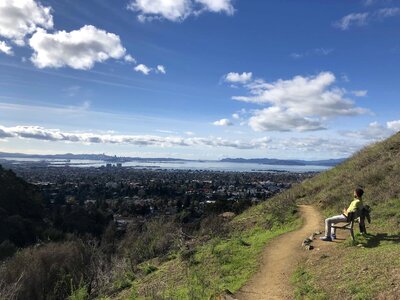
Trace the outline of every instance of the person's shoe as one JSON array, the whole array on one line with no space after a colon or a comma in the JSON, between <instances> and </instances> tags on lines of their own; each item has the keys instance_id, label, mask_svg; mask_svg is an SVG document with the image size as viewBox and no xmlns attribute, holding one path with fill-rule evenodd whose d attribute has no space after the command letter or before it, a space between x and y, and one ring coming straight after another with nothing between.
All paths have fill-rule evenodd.
<instances>
[{"instance_id":1,"label":"person's shoe","mask_svg":"<svg viewBox=\"0 0 400 300\"><path fill-rule=\"evenodd\" d=\"M319 238L321 239L319 240L326 241L332 241L332 238L328 236L324 236Z\"/></svg>"},{"instance_id":2,"label":"person's shoe","mask_svg":"<svg viewBox=\"0 0 400 300\"><path fill-rule=\"evenodd\" d=\"M336 238L336 234L332 234L331 236L332 240L335 240Z\"/></svg>"}]
</instances>

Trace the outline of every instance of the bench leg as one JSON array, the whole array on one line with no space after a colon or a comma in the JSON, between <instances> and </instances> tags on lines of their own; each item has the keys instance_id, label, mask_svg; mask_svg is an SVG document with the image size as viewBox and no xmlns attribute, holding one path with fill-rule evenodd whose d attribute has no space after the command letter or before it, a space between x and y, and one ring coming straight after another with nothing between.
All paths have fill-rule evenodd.
<instances>
[{"instance_id":1,"label":"bench leg","mask_svg":"<svg viewBox=\"0 0 400 300\"><path fill-rule=\"evenodd\" d=\"M350 229L351 236L353 241L355 240L354 232L353 229Z\"/></svg>"}]
</instances>

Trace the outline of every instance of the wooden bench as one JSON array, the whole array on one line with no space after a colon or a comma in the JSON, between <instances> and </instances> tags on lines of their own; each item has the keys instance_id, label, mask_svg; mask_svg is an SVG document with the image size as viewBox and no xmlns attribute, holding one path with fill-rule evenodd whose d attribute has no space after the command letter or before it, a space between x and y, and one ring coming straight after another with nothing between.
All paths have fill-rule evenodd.
<instances>
[{"instance_id":1,"label":"wooden bench","mask_svg":"<svg viewBox=\"0 0 400 300\"><path fill-rule=\"evenodd\" d=\"M347 218L348 219L347 222L343 223L334 224L333 223L332 228L344 230L349 230L353 241L355 240L354 231L354 223L357 218L356 213L352 212L351 214L350 212Z\"/></svg>"}]
</instances>

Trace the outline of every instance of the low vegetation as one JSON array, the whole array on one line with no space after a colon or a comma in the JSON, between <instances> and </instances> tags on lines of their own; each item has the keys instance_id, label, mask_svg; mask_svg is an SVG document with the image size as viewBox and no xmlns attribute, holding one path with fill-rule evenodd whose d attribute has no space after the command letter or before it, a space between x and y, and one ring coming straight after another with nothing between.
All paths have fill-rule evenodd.
<instances>
[{"instance_id":1,"label":"low vegetation","mask_svg":"<svg viewBox=\"0 0 400 300\"><path fill-rule=\"evenodd\" d=\"M325 215L336 213L349 204L354 186L362 186L365 191L365 202L372 207L372 223L368 227L368 236L356 235L356 243L347 240L327 254L317 255L302 263L292 277L297 299L394 299L400 293L400 185L400 133L385 141L369 146L335 168L305 181L265 202L250 208L233 218L229 215L209 215L191 229L181 226L178 220L172 217L157 218L141 224L136 223L129 226L125 235L120 236L112 223L105 231L100 240L66 233L62 241L44 243L18 250L16 254L2 263L0 271L0 299L210 299L222 293L234 292L244 285L256 270L259 257L264 245L274 237L300 226L295 204L307 203L319 206ZM0 245L3 254L16 252L16 244L9 239Z\"/></svg>"},{"instance_id":2,"label":"low vegetation","mask_svg":"<svg viewBox=\"0 0 400 300\"><path fill-rule=\"evenodd\" d=\"M301 265L293 277L296 288L297 299L397 299L400 292L400 184L400 132L386 141L374 144L364 149L345 162L333 169L317 176L292 189L293 196L300 202L318 205L326 216L336 214L351 201L353 189L357 186L363 187L365 191L364 202L372 207L372 223L367 225L368 235L356 235L355 244L350 239L340 246L333 249L328 256L324 255L317 255Z\"/></svg>"},{"instance_id":3,"label":"low vegetation","mask_svg":"<svg viewBox=\"0 0 400 300\"><path fill-rule=\"evenodd\" d=\"M231 227L227 235L215 236L203 242L197 242L198 244L190 249L182 252L175 258L160 266L159 270L150 276L139 278L134 284L138 289L139 295L146 299L210 299L224 292L235 292L249 280L258 267L258 259L265 244L274 237L297 227L300 223L293 209L279 219L274 219L268 208L260 205L234 220L227 226Z\"/></svg>"}]
</instances>

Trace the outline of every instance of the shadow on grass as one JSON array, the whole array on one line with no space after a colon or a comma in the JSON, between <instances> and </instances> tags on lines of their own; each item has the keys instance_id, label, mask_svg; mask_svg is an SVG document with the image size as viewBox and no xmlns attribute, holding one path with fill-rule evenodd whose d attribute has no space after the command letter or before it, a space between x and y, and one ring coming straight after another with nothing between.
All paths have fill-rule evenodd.
<instances>
[{"instance_id":1,"label":"shadow on grass","mask_svg":"<svg viewBox=\"0 0 400 300\"><path fill-rule=\"evenodd\" d=\"M372 248L377 247L380 245L382 241L386 241L398 244L400 243L400 235L389 235L386 233L378 233L374 235L372 234L366 234L364 235L365 239L365 243L363 243L363 246L367 248Z\"/></svg>"}]
</instances>

